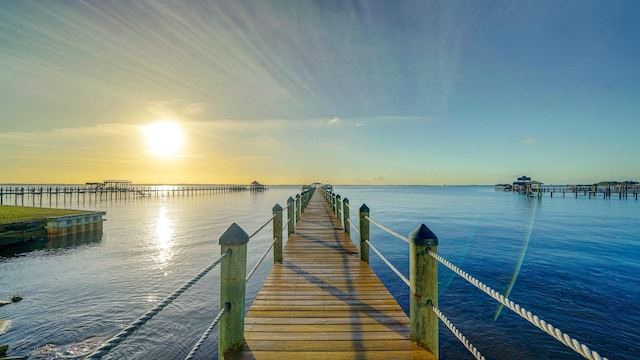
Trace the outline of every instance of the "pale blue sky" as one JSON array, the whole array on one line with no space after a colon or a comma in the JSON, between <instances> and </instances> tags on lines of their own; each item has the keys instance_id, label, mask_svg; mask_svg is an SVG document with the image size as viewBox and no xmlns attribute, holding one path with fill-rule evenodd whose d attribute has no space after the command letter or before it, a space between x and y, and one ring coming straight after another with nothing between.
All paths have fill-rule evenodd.
<instances>
[{"instance_id":1,"label":"pale blue sky","mask_svg":"<svg viewBox=\"0 0 640 360\"><path fill-rule=\"evenodd\" d=\"M0 1L0 182L82 182L124 177L138 183L248 183L255 179L268 184L298 184L316 181L346 184L491 184L511 181L523 173L545 183L590 183L602 180L640 180L640 1L363 1L11 1ZM160 156L145 140L144 126L163 119L178 125L182 145L173 154Z\"/></svg>"}]
</instances>

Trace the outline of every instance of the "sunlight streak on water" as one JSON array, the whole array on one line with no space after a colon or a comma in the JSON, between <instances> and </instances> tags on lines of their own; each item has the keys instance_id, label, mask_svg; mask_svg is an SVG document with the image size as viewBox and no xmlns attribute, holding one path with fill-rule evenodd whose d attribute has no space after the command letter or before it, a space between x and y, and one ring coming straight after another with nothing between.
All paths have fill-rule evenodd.
<instances>
[{"instance_id":1,"label":"sunlight streak on water","mask_svg":"<svg viewBox=\"0 0 640 360\"><path fill-rule=\"evenodd\" d=\"M530 219L525 238L519 258L515 269L508 286L504 294L505 297L508 298L514 286L523 263L529 244L534 225L535 218L538 202L540 199L533 200L533 206L531 212ZM503 304L500 304L497 309L495 314L492 320L496 321L502 310L504 306Z\"/></svg>"},{"instance_id":2,"label":"sunlight streak on water","mask_svg":"<svg viewBox=\"0 0 640 360\"><path fill-rule=\"evenodd\" d=\"M156 236L155 243L157 252L154 258L157 267L162 271L168 266L174 254L173 249L174 241L173 243L174 232L171 224L171 220L166 216L166 206L162 206L159 211L159 215L156 222L155 235ZM165 277L167 274L165 271L164 273Z\"/></svg>"}]
</instances>

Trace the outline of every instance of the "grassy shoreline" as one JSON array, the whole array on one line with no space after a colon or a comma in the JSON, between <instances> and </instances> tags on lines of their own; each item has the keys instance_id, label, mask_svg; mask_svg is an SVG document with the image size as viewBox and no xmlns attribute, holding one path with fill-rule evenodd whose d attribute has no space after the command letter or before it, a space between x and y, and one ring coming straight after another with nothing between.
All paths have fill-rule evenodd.
<instances>
[{"instance_id":1,"label":"grassy shoreline","mask_svg":"<svg viewBox=\"0 0 640 360\"><path fill-rule=\"evenodd\" d=\"M0 225L36 220L52 217L76 215L90 213L87 211L75 210L48 208L27 207L19 206L0 205Z\"/></svg>"}]
</instances>

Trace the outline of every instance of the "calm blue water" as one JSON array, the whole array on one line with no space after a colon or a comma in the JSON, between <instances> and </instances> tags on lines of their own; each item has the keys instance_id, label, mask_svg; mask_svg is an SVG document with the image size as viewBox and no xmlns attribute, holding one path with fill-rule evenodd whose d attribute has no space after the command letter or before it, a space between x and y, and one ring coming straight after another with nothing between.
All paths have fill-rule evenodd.
<instances>
[{"instance_id":1,"label":"calm blue water","mask_svg":"<svg viewBox=\"0 0 640 360\"><path fill-rule=\"evenodd\" d=\"M372 218L401 234L408 234L423 222L440 238L439 253L502 294L512 286L510 298L610 359L634 359L640 351L640 302L640 202L632 199L573 197L532 199L518 194L494 192L492 187L361 187L337 186L334 191L349 198L353 209L366 202ZM59 207L107 210L107 217L101 237L3 253L0 263L0 298L19 293L25 300L0 308L0 319L12 319L13 325L0 341L11 345L9 355L28 355L33 359L82 358L199 272L219 255L218 236L230 223L236 222L250 234L268 219L275 202L284 206L288 197L299 192L299 187L272 187L264 193L247 192L125 199L116 201L59 203ZM494 319L499 304L445 268L440 266L440 308L488 359L578 359L582 358L506 308ZM215 315L218 307L218 273L215 269L112 352L114 358L144 358L165 359L184 358ZM372 225L371 240L403 273L408 274L408 246ZM371 265L408 312L408 288L372 253ZM442 360L471 358L465 348L441 324L440 341ZM253 265L270 243L271 231L270 226L250 240L248 264ZM254 297L270 268L270 257L248 284L249 301ZM204 360L216 352L217 339L214 334L199 353ZM357 213L352 213L352 220L357 222Z\"/></svg>"}]
</instances>

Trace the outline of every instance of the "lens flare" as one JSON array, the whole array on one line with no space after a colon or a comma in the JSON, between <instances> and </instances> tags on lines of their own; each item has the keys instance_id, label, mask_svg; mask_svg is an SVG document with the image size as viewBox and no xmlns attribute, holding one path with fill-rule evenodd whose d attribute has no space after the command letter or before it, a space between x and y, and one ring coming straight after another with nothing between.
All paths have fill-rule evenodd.
<instances>
[{"instance_id":1,"label":"lens flare","mask_svg":"<svg viewBox=\"0 0 640 360\"><path fill-rule=\"evenodd\" d=\"M506 291L504 295L507 299L508 298L514 286L518 276L526 254L530 240L534 224L537 207L539 200L535 198L534 200L529 223L527 231L518 262ZM497 309L495 314L493 320L496 321L502 310L504 306L503 304L500 304Z\"/></svg>"}]
</instances>

